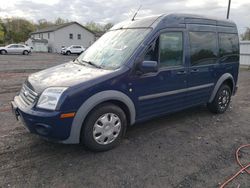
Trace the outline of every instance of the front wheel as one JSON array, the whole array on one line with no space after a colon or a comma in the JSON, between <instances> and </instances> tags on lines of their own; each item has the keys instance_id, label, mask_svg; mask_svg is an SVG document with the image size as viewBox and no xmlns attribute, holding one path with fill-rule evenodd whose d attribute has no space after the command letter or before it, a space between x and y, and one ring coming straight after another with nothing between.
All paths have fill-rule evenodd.
<instances>
[{"instance_id":1,"label":"front wheel","mask_svg":"<svg viewBox=\"0 0 250 188\"><path fill-rule=\"evenodd\" d=\"M1 49L0 54L3 55L7 54L7 51L3 50L2 51Z\"/></svg>"},{"instance_id":2,"label":"front wheel","mask_svg":"<svg viewBox=\"0 0 250 188\"><path fill-rule=\"evenodd\" d=\"M224 113L227 109L229 105L231 98L231 89L228 85L224 84L219 88L219 89L214 99L211 103L208 103L208 109L212 112L217 114L222 113Z\"/></svg>"},{"instance_id":3,"label":"front wheel","mask_svg":"<svg viewBox=\"0 0 250 188\"><path fill-rule=\"evenodd\" d=\"M67 50L66 55L70 55L71 53L72 52L68 51Z\"/></svg>"},{"instance_id":4,"label":"front wheel","mask_svg":"<svg viewBox=\"0 0 250 188\"><path fill-rule=\"evenodd\" d=\"M95 109L91 111L86 120L83 126L83 128L81 134L81 141L85 146L91 150L96 151L104 151L109 150L113 148L117 145L118 145L122 138L126 130L127 123L126 116L123 110L119 107L110 103L105 103L95 108Z\"/></svg>"}]
</instances>

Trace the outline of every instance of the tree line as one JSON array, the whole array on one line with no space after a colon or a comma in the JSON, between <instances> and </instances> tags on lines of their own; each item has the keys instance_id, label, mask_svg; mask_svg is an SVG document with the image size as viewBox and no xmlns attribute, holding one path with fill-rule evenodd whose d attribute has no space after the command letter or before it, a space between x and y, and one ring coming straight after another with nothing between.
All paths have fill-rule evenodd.
<instances>
[{"instance_id":1,"label":"tree line","mask_svg":"<svg viewBox=\"0 0 250 188\"><path fill-rule=\"evenodd\" d=\"M24 42L29 38L29 34L34 31L45 28L50 26L62 24L69 22L70 21L65 19L59 18L58 18L53 22L45 20L47 19L42 19L35 22L22 18L0 18L0 45L4 45L12 43L17 43ZM87 23L84 26L94 32L103 33L109 29L114 25L111 23L103 24L103 25L92 21Z\"/></svg>"},{"instance_id":2,"label":"tree line","mask_svg":"<svg viewBox=\"0 0 250 188\"><path fill-rule=\"evenodd\" d=\"M250 40L250 29L248 26L245 31L241 36L241 39L244 40Z\"/></svg>"},{"instance_id":3,"label":"tree line","mask_svg":"<svg viewBox=\"0 0 250 188\"><path fill-rule=\"evenodd\" d=\"M58 18L53 22L45 20L47 19L42 19L35 22L26 19L20 18L0 18L0 45L3 45L13 43L17 43L24 42L28 39L31 32L51 26L55 25L62 24L69 22L70 21L65 19L59 18ZM87 23L83 25L92 31L98 33L104 33L114 25L111 23L103 24L103 25L92 21ZM241 33L241 40L250 40L250 27L248 27L242 35Z\"/></svg>"}]
</instances>

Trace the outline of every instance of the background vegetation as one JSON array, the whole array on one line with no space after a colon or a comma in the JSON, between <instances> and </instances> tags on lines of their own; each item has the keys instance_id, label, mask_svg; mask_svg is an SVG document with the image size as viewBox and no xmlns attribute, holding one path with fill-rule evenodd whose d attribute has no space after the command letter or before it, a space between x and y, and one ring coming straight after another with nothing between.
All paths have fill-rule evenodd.
<instances>
[{"instance_id":1,"label":"background vegetation","mask_svg":"<svg viewBox=\"0 0 250 188\"><path fill-rule=\"evenodd\" d=\"M241 39L244 40L250 40L250 28L249 27L245 29L247 30L241 35Z\"/></svg>"},{"instance_id":2,"label":"background vegetation","mask_svg":"<svg viewBox=\"0 0 250 188\"><path fill-rule=\"evenodd\" d=\"M29 33L35 31L39 29L45 28L49 26L61 24L69 22L69 20L66 20L61 18L57 18L54 22L48 21L45 19L38 20L35 24L34 22L21 18L0 18L0 45L4 45L12 43L16 43L25 42L29 37ZM92 21L87 23L84 26L96 33L101 34L105 32L113 26L112 22L103 25ZM241 35L241 40L250 40L250 28L246 28L245 32Z\"/></svg>"},{"instance_id":3,"label":"background vegetation","mask_svg":"<svg viewBox=\"0 0 250 188\"><path fill-rule=\"evenodd\" d=\"M36 31L36 30L48 27L49 26L61 24L69 22L69 20L65 20L61 18L58 18L53 22L48 21L45 19L38 20L37 24L33 22L22 18L0 18L0 45L4 45L12 43L16 43L25 42L29 37L30 32ZM112 27L113 25L112 23L108 23L103 25L93 22L89 22L85 24L85 28L86 27L94 32L101 33L103 33Z\"/></svg>"}]
</instances>

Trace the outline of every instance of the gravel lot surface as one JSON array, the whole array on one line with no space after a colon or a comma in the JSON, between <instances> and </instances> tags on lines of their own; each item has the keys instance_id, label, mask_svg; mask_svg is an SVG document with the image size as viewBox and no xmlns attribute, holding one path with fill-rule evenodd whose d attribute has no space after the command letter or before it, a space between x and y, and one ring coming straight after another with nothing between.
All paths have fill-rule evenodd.
<instances>
[{"instance_id":1,"label":"gravel lot surface","mask_svg":"<svg viewBox=\"0 0 250 188\"><path fill-rule=\"evenodd\" d=\"M231 106L225 114L219 115L213 115L203 106L187 110L139 124L129 128L125 138L119 147L107 152L95 153L86 150L80 145L65 145L47 142L35 135L30 134L21 123L15 120L10 110L9 103L20 88L22 83L30 73L74 59L77 56L64 56L57 54L45 54L34 53L28 56L16 55L8 55L0 56L0 183L0 187L56 187L60 188L67 187L139 187L155 188L153 187L176 188L180 187L187 188L210 188L218 187L220 183L240 169L234 158L234 152L240 145L250 143L250 71L241 70L239 80L239 89L237 95L232 98ZM250 176L244 173L226 187L237 187L240 183L240 188L250 188ZM241 160L246 164L250 162L250 149L242 152Z\"/></svg>"}]
</instances>

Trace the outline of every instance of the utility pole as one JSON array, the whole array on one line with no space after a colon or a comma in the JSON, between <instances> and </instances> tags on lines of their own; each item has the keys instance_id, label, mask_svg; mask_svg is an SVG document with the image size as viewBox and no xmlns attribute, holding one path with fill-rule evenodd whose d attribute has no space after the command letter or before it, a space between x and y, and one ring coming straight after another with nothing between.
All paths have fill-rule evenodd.
<instances>
[{"instance_id":1,"label":"utility pole","mask_svg":"<svg viewBox=\"0 0 250 188\"><path fill-rule=\"evenodd\" d=\"M227 19L229 19L229 15L230 11L231 0L229 0L228 4L227 15Z\"/></svg>"}]
</instances>

